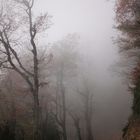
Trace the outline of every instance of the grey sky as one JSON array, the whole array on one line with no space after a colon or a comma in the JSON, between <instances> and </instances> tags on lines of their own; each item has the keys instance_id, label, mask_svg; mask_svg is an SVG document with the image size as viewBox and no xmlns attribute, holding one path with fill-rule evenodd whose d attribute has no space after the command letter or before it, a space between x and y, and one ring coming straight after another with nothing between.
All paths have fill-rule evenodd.
<instances>
[{"instance_id":1,"label":"grey sky","mask_svg":"<svg viewBox=\"0 0 140 140\"><path fill-rule=\"evenodd\" d=\"M88 38L89 39L100 40L102 36L105 40L105 37L113 31L109 30L111 29L113 20L113 4L112 2L108 2L105 0L55 0L37 0L35 9L37 9L36 12L46 12L46 11L51 15L53 16L52 20L54 24L51 28L49 32L49 38L52 40L56 40L62 38L65 34L70 33L77 32L84 37Z\"/></svg>"},{"instance_id":2,"label":"grey sky","mask_svg":"<svg viewBox=\"0 0 140 140\"><path fill-rule=\"evenodd\" d=\"M86 54L91 57L93 57L89 59L93 59L97 66L99 70L107 69L110 64L115 60L117 56L116 53L116 49L112 44L112 38L114 35L113 24L114 26L114 3L106 0L53 0L36 0L35 13L44 12L48 11L47 12L54 17L52 19L53 24L51 28L48 30L47 34L47 38L45 38L46 42L50 42L58 40L63 38L66 34L71 33L75 33L75 32L79 34L81 38L83 46L82 50L83 50L88 53L90 52L90 54Z\"/></svg>"}]
</instances>

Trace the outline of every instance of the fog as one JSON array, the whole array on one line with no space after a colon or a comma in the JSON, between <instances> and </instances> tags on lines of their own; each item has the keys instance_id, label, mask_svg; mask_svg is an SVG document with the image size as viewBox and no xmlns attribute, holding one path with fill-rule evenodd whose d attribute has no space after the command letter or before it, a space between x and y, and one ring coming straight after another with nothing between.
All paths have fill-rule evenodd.
<instances>
[{"instance_id":1,"label":"fog","mask_svg":"<svg viewBox=\"0 0 140 140\"><path fill-rule=\"evenodd\" d=\"M111 1L109 2L105 0L79 0L73 1L75 0L68 1L62 0L58 2L59 1L51 0L53 1L46 0L48 1L42 0L41 1L37 0L34 10L36 14L43 12L41 13L48 11L49 14L52 15L52 24L51 28L47 31L47 38L44 39L45 42L53 43L51 42L59 40L61 39L69 33L76 33L80 35L81 44L84 45L78 50L85 53L85 57L91 61L95 64L95 68L100 74L98 75L107 75L106 71L108 71L109 66L114 63L118 59L117 48L113 43L113 38L116 38L115 34L116 30L112 27L115 25L114 3L115 2ZM102 77L101 80L102 82Z\"/></svg>"},{"instance_id":2,"label":"fog","mask_svg":"<svg viewBox=\"0 0 140 140\"><path fill-rule=\"evenodd\" d=\"M128 91L127 87L124 83L124 78L117 73L116 64L120 61L120 57L117 46L113 41L117 36L117 31L114 27L115 23L115 10L114 12L115 5L115 1L99 0L40 0L36 0L34 8L34 14L37 15L41 13L49 12L47 13L52 16L51 20L52 24L45 34L41 39L41 43L44 44L52 45L53 43L63 39L67 34L71 34L76 33L79 37L79 44L77 49L80 57L79 57L81 72L82 74L87 76L88 80L93 82L90 83L93 88L94 111L93 112L93 133L95 140L119 140L122 134L122 129L124 128L131 113L131 106L132 98ZM74 85L76 81L72 83Z\"/></svg>"},{"instance_id":3,"label":"fog","mask_svg":"<svg viewBox=\"0 0 140 140\"><path fill-rule=\"evenodd\" d=\"M79 50L82 54L83 59L88 62L87 66L91 72L94 80L99 91L94 93L95 112L94 113L94 134L97 140L104 140L102 139L112 140L121 135L121 131L125 125L129 116L131 112L131 95L128 93L126 85L123 82L121 76L114 72L112 68L120 59L118 52L117 46L113 43L113 39L117 36L117 32L114 28L115 22L115 16L114 9L115 5L114 1L98 0L58 0L60 1L54 0L38 0L36 5L35 12L38 13L38 11L43 12L47 10L49 14L53 16L52 18L53 26L48 30L46 42L50 42L56 41L62 38L69 33L77 33L80 35L80 39L82 46Z\"/></svg>"}]
</instances>

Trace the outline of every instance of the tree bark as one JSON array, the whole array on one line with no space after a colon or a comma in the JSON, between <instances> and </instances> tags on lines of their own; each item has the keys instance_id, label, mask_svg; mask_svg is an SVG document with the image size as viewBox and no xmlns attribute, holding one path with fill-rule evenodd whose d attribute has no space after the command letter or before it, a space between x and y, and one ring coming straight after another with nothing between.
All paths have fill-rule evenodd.
<instances>
[{"instance_id":1,"label":"tree bark","mask_svg":"<svg viewBox=\"0 0 140 140\"><path fill-rule=\"evenodd\" d=\"M32 17L32 7L28 7L29 9L29 22L30 28L29 26L30 30L29 28L30 32L30 38L31 38L30 42L32 46L33 50L32 51L33 55L33 59L34 73L34 89L32 93L34 97L34 140L40 140L41 138L41 130L40 132L41 126L41 117L39 98L39 82L38 67L38 57L37 48L34 40L36 33L36 31L34 27L33 28Z\"/></svg>"},{"instance_id":2,"label":"tree bark","mask_svg":"<svg viewBox=\"0 0 140 140\"><path fill-rule=\"evenodd\" d=\"M62 123L63 135L63 139L66 140L67 140L67 136L66 123L66 94L65 96L66 92L65 94L65 89L63 81L64 75L63 76L64 68L63 63L61 64L60 77L60 88L62 96Z\"/></svg>"},{"instance_id":3,"label":"tree bark","mask_svg":"<svg viewBox=\"0 0 140 140\"><path fill-rule=\"evenodd\" d=\"M94 138L93 139L92 126L92 98L90 97L90 93L87 93L86 97L85 106L85 110L86 108L85 113L86 124L87 132L87 140L93 140Z\"/></svg>"},{"instance_id":4,"label":"tree bark","mask_svg":"<svg viewBox=\"0 0 140 140\"><path fill-rule=\"evenodd\" d=\"M82 140L81 132L80 125L80 119L79 118L75 118L72 116L77 133L78 139L78 140Z\"/></svg>"},{"instance_id":5,"label":"tree bark","mask_svg":"<svg viewBox=\"0 0 140 140\"><path fill-rule=\"evenodd\" d=\"M33 93L35 94L34 97L34 140L40 140L41 136L40 125L41 124L40 121L41 117L40 119L40 110L39 103L38 94L37 93Z\"/></svg>"},{"instance_id":6,"label":"tree bark","mask_svg":"<svg viewBox=\"0 0 140 140\"><path fill-rule=\"evenodd\" d=\"M64 88L62 85L63 90L62 88L62 102L63 116L63 123L62 121L63 129L63 134L64 140L67 140L67 136L66 127L66 101L65 97L66 99L65 94Z\"/></svg>"}]
</instances>

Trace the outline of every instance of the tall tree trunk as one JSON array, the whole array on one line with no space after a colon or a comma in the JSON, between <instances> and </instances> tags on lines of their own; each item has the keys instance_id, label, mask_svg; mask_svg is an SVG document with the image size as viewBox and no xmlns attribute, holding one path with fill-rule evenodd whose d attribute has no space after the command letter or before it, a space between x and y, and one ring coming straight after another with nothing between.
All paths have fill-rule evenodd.
<instances>
[{"instance_id":1,"label":"tall tree trunk","mask_svg":"<svg viewBox=\"0 0 140 140\"><path fill-rule=\"evenodd\" d=\"M65 93L63 88L62 93L62 102L63 106L62 104L63 108L63 125L62 123L63 127L63 134L64 140L67 140L67 136L66 127L66 104L65 99L66 101L65 97Z\"/></svg>"},{"instance_id":2,"label":"tall tree trunk","mask_svg":"<svg viewBox=\"0 0 140 140\"><path fill-rule=\"evenodd\" d=\"M80 127L77 127L78 140L82 140Z\"/></svg>"},{"instance_id":3,"label":"tall tree trunk","mask_svg":"<svg viewBox=\"0 0 140 140\"><path fill-rule=\"evenodd\" d=\"M92 98L91 98L89 93L87 93L85 104L85 110L86 108L85 113L86 124L87 134L87 140L93 140L94 138L93 139L92 126Z\"/></svg>"},{"instance_id":4,"label":"tall tree trunk","mask_svg":"<svg viewBox=\"0 0 140 140\"><path fill-rule=\"evenodd\" d=\"M91 123L92 123L89 118L87 121L87 136L88 140L94 140L92 132L92 127Z\"/></svg>"},{"instance_id":5,"label":"tall tree trunk","mask_svg":"<svg viewBox=\"0 0 140 140\"><path fill-rule=\"evenodd\" d=\"M40 132L41 128L40 127L41 125L40 118L41 120L40 116L41 118L40 114L40 110L39 101L38 94L36 93L34 93L34 140L41 140L41 130Z\"/></svg>"},{"instance_id":6,"label":"tall tree trunk","mask_svg":"<svg viewBox=\"0 0 140 140\"><path fill-rule=\"evenodd\" d=\"M74 124L77 132L78 140L82 140L81 132L80 125L80 119L79 118L75 118L73 117Z\"/></svg>"},{"instance_id":7,"label":"tall tree trunk","mask_svg":"<svg viewBox=\"0 0 140 140\"><path fill-rule=\"evenodd\" d=\"M41 140L41 130L40 132L41 128L41 119L39 99L39 80L38 69L39 71L38 66L38 57L37 48L35 42L34 38L35 40L36 31L33 26L32 19L32 7L29 7L29 19L30 31L30 35L31 39L30 42L32 46L33 59L34 73L34 87L33 91L34 101L34 140Z\"/></svg>"},{"instance_id":8,"label":"tall tree trunk","mask_svg":"<svg viewBox=\"0 0 140 140\"><path fill-rule=\"evenodd\" d=\"M63 76L64 68L63 64L61 64L62 66L61 65L60 76L60 85L62 97L62 120L63 118L62 123L63 135L63 139L66 140L67 140L67 136L66 123L66 96L65 89L63 81L64 75Z\"/></svg>"}]
</instances>

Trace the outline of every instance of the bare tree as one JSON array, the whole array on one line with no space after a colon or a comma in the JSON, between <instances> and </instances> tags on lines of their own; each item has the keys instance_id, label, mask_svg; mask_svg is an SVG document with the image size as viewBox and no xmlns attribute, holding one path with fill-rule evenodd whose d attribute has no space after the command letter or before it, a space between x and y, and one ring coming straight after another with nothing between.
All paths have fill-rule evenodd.
<instances>
[{"instance_id":1,"label":"bare tree","mask_svg":"<svg viewBox=\"0 0 140 140\"><path fill-rule=\"evenodd\" d=\"M79 91L77 92L81 95L83 106L84 104L84 110L85 122L86 126L87 140L91 140L95 139L93 137L92 125L93 111L93 94L90 90L90 88L88 84L88 81L84 79L84 80L83 84L84 83L83 87L84 87L82 91L77 90Z\"/></svg>"},{"instance_id":2,"label":"bare tree","mask_svg":"<svg viewBox=\"0 0 140 140\"><path fill-rule=\"evenodd\" d=\"M37 46L36 39L37 34L44 30L48 28L48 14L43 15L36 17L38 18L33 19L33 16L32 9L34 5L34 0L8 0L7 3L2 6L0 12L0 53L1 51L0 66L3 68L10 69L15 71L21 75L21 76L26 82L30 89L31 94L32 93L34 105L33 109L34 113L34 140L38 140L41 138L40 125L40 112L39 93L39 89L41 84L39 80L39 62ZM30 70L23 65L21 57L20 58L19 48L23 47L23 50L25 50L27 46L26 47L27 43L29 43L30 51L32 55L32 60L33 60L31 65L33 69L31 70ZM25 37L24 34L26 28L28 28ZM22 36L24 35L25 39L24 41ZM19 34L23 35L21 36L17 35ZM6 8L10 9L6 10Z\"/></svg>"},{"instance_id":3,"label":"bare tree","mask_svg":"<svg viewBox=\"0 0 140 140\"><path fill-rule=\"evenodd\" d=\"M71 111L67 110L72 119L74 123L74 125L76 129L78 140L82 140L81 130L80 126L80 122L81 118L77 115Z\"/></svg>"},{"instance_id":4,"label":"bare tree","mask_svg":"<svg viewBox=\"0 0 140 140\"><path fill-rule=\"evenodd\" d=\"M73 61L77 56L75 50L77 43L77 35L67 35L63 40L58 42L55 44L54 45L55 48L53 53L54 55L54 62L52 62L54 74L52 75L54 76L53 78L55 82L56 92L55 102L56 110L55 116L57 121L61 128L62 129L63 139L66 140L68 139L67 132L67 87L68 89L67 85L70 81L75 69L76 65L74 61Z\"/></svg>"}]
</instances>

